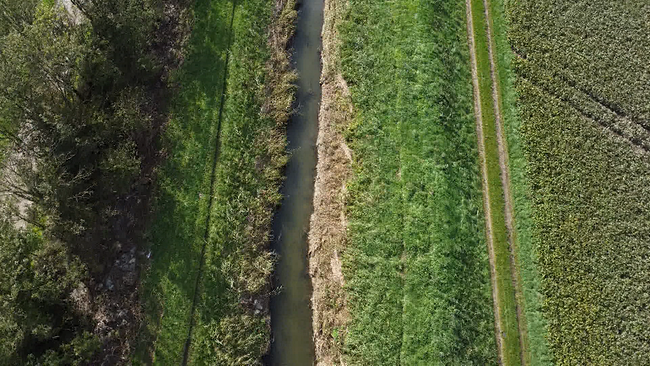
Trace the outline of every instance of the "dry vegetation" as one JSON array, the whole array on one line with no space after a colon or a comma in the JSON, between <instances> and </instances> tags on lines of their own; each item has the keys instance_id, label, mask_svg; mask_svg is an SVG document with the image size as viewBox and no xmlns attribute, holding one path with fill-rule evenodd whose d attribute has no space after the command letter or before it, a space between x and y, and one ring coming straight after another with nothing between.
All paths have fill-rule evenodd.
<instances>
[{"instance_id":1,"label":"dry vegetation","mask_svg":"<svg viewBox=\"0 0 650 366\"><path fill-rule=\"evenodd\" d=\"M351 153L344 140L343 132L350 122L353 112L348 88L340 72L338 57L338 48L337 27L347 5L345 1L325 0L325 16L322 34L323 40L322 62L323 68L321 77L322 97L321 106L319 114L318 159L314 198L314 211L311 218L309 237L310 274L313 286L312 302L314 338L317 364L330 365L342 363L341 354L347 318L347 312L345 305L344 280L342 270L342 254L345 248L347 226L344 209L345 193L345 185L350 173Z\"/></svg>"}]
</instances>

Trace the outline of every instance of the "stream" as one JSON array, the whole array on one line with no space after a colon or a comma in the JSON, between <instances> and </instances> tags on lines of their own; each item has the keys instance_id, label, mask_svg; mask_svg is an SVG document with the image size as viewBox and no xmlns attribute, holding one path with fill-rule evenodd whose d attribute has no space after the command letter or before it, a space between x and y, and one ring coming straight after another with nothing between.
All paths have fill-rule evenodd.
<instances>
[{"instance_id":1,"label":"stream","mask_svg":"<svg viewBox=\"0 0 650 366\"><path fill-rule=\"evenodd\" d=\"M273 282L274 288L280 288L279 293L271 298L270 304L272 337L271 350L266 362L270 366L296 366L311 365L315 362L310 301L312 289L308 269L308 236L309 222L313 209L313 198L317 159L316 144L318 132L318 115L321 96L320 82L321 64L320 55L324 0L299 0L298 16L293 44L292 62L298 74L295 106L297 110L287 126L288 150L291 155L286 168L286 179L282 188L283 201L274 219L273 228L274 237L273 250L279 255Z\"/></svg>"}]
</instances>

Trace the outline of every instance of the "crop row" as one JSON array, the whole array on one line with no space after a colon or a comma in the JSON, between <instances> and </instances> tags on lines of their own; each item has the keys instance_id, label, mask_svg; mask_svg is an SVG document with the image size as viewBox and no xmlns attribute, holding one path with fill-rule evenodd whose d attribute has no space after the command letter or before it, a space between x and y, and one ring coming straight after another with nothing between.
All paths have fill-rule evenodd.
<instances>
[{"instance_id":1,"label":"crop row","mask_svg":"<svg viewBox=\"0 0 650 366\"><path fill-rule=\"evenodd\" d=\"M512 46L519 55L516 84L522 121L521 129L531 185L532 211L534 226L533 245L537 253L545 303L543 309L548 325L550 350L556 364L642 364L650 358L649 332L650 311L648 307L650 289L649 228L650 159L647 152L635 146L625 133L617 133L602 122L622 120L641 134L646 129L649 113L648 64L644 61L650 53L645 17L649 5L642 1L615 3L604 1L520 1L507 3Z\"/></svg>"},{"instance_id":2,"label":"crop row","mask_svg":"<svg viewBox=\"0 0 650 366\"><path fill-rule=\"evenodd\" d=\"M645 59L650 53L650 31L647 26L647 17L650 12L650 4L642 0L635 0L620 4L605 0L587 1L542 1L525 0L506 2L510 20L510 38L513 49L522 56L542 69L554 71L575 83L579 88L597 97L621 113L647 123L650 119L650 90L647 86L649 82L650 68Z\"/></svg>"}]
</instances>

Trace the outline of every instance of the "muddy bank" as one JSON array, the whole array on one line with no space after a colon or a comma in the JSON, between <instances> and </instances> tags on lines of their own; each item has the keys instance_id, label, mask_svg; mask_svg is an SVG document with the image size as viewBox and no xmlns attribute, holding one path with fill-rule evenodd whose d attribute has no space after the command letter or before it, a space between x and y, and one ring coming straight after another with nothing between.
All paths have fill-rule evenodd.
<instances>
[{"instance_id":1,"label":"muddy bank","mask_svg":"<svg viewBox=\"0 0 650 366\"><path fill-rule=\"evenodd\" d=\"M287 126L288 151L291 155L286 167L286 179L282 188L283 202L274 220L273 229L275 240L272 247L278 256L274 278L274 286L280 290L270 301L272 337L271 352L266 364L273 365L309 365L314 363L314 345L312 341L312 322L310 302L312 288L308 273L307 246L307 233L309 229L309 218L312 213L316 159L316 141L318 133L318 115L321 96L320 83L320 36L323 20L323 0L303 0L299 5L293 48L292 60L298 77L296 83L296 112Z\"/></svg>"},{"instance_id":2,"label":"muddy bank","mask_svg":"<svg viewBox=\"0 0 650 366\"><path fill-rule=\"evenodd\" d=\"M341 349L347 318L345 294L342 287L344 283L341 260L346 245L345 184L350 174L351 153L345 144L342 132L350 122L352 115L352 106L347 86L340 73L338 58L338 42L336 28L344 13L347 2L339 0L324 0L324 23L322 31L322 68L321 81L322 95L318 123L318 137L317 146L318 160L313 203L314 210L311 218L309 236L309 269L313 290L311 299L313 315L313 323L316 364L328 365L343 363Z\"/></svg>"}]
</instances>

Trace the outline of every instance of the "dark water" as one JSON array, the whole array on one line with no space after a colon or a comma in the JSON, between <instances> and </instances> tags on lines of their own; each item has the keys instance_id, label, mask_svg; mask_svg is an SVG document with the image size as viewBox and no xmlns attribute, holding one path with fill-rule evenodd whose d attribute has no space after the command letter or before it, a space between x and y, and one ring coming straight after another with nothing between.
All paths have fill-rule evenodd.
<instances>
[{"instance_id":1,"label":"dark water","mask_svg":"<svg viewBox=\"0 0 650 366\"><path fill-rule=\"evenodd\" d=\"M312 316L310 306L311 284L308 272L307 253L308 249L307 236L309 221L313 208L313 193L317 155L316 150L319 105L321 97L320 82L321 67L320 62L321 32L323 21L323 0L301 0L299 9L295 39L293 43L293 61L298 73L296 101L297 112L289 123L287 133L291 155L286 172L286 179L282 192L285 198L274 220L274 249L279 255L274 282L275 287L281 286L281 292L272 298L270 305L273 341L267 364L273 366L293 366L312 365L314 361L314 345L312 339Z\"/></svg>"}]
</instances>

